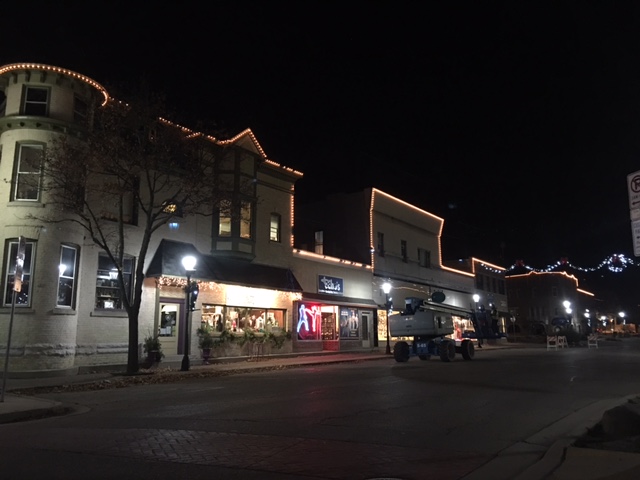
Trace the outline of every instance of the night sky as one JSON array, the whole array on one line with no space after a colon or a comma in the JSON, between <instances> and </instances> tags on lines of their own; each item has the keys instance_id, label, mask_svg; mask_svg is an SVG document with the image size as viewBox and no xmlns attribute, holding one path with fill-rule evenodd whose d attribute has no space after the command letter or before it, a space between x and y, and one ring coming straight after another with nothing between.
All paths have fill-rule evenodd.
<instances>
[{"instance_id":1,"label":"night sky","mask_svg":"<svg viewBox=\"0 0 640 480\"><path fill-rule=\"evenodd\" d=\"M10 3L2 7L3 26L0 30L0 65L16 62L46 63L77 71L122 94L143 80L167 96L168 116L187 126L206 125L210 134L231 135L250 127L270 159L305 173L297 185L297 202L316 200L329 193L376 187L444 218L443 256L448 259L475 256L509 268L519 258L532 267L543 268L565 257L574 265L590 269L612 254L623 254L634 260L626 177L640 168L640 2L551 1L333 2L226 1L184 2L144 9L134 2L57 2ZM636 265L614 276L601 269L596 274L610 290L634 291L639 284ZM633 292L620 306L638 306Z\"/></svg>"}]
</instances>

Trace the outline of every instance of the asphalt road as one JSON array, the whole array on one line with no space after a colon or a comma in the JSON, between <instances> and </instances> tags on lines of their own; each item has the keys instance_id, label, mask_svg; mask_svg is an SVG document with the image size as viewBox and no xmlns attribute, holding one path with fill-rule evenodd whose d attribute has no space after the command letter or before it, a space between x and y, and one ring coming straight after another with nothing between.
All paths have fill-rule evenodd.
<instances>
[{"instance_id":1,"label":"asphalt road","mask_svg":"<svg viewBox=\"0 0 640 480\"><path fill-rule=\"evenodd\" d=\"M78 414L0 426L0 459L12 474L11 478L86 479L136 478L141 479L349 479L512 479L536 462L556 439L596 421L603 405L640 392L640 340L632 339L595 349L577 348L547 351L543 348L477 351L473 362L412 359L401 365L389 359L358 363L306 367L182 381L178 383L137 386L121 389L39 395L78 406Z\"/></svg>"}]
</instances>

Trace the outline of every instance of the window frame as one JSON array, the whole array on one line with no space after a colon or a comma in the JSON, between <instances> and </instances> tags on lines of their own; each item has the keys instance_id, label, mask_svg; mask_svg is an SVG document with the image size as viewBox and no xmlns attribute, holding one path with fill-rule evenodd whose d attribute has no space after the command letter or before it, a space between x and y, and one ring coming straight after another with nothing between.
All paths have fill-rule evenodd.
<instances>
[{"instance_id":1,"label":"window frame","mask_svg":"<svg viewBox=\"0 0 640 480\"><path fill-rule=\"evenodd\" d=\"M324 255L324 232L323 230L319 230L314 232L314 253L321 255Z\"/></svg>"},{"instance_id":2,"label":"window frame","mask_svg":"<svg viewBox=\"0 0 640 480\"><path fill-rule=\"evenodd\" d=\"M272 242L281 243L281 224L282 218L280 214L273 212L270 215L270 223L269 240Z\"/></svg>"},{"instance_id":3,"label":"window frame","mask_svg":"<svg viewBox=\"0 0 640 480\"><path fill-rule=\"evenodd\" d=\"M22 104L22 114L28 116L35 116L48 117L49 111L51 90L49 87L29 85L25 85L23 93ZM46 99L43 101L36 99L29 99L29 92L39 92L37 91L46 92ZM44 106L44 111L42 111L42 106Z\"/></svg>"},{"instance_id":4,"label":"window frame","mask_svg":"<svg viewBox=\"0 0 640 480\"><path fill-rule=\"evenodd\" d=\"M418 257L419 265L422 267L426 268L430 268L431 266L431 252L428 250L424 248L418 247Z\"/></svg>"},{"instance_id":5,"label":"window frame","mask_svg":"<svg viewBox=\"0 0 640 480\"><path fill-rule=\"evenodd\" d=\"M60 249L60 260L59 267L58 286L56 298L56 308L66 308L75 309L76 303L76 294L77 278L79 262L79 247L69 244L61 244ZM73 252L73 258L71 262L73 265L71 275L66 274L69 269L62 270L62 265L65 265L64 254L65 250L69 250ZM68 303L60 303L61 295L61 291L65 286L71 288L71 293L63 298L68 298Z\"/></svg>"},{"instance_id":6,"label":"window frame","mask_svg":"<svg viewBox=\"0 0 640 480\"><path fill-rule=\"evenodd\" d=\"M253 213L253 209L252 202L246 201L240 201L240 238L246 239L250 239L253 237L252 232Z\"/></svg>"},{"instance_id":7,"label":"window frame","mask_svg":"<svg viewBox=\"0 0 640 480\"><path fill-rule=\"evenodd\" d=\"M25 239L25 255L23 267L23 272L22 289L16 296L16 300L15 307L24 308L28 308L32 306L31 279L33 275L33 268L35 264L36 246L36 241ZM6 239L4 262L5 268L3 277L5 286L4 292L3 306L11 306L13 302L13 289L15 274L15 270L19 240L18 238ZM27 301L19 303L24 295L26 295Z\"/></svg>"},{"instance_id":8,"label":"window frame","mask_svg":"<svg viewBox=\"0 0 640 480\"><path fill-rule=\"evenodd\" d=\"M81 97L78 93L74 93L73 109L74 121L83 125L88 125L89 115L89 104L85 98Z\"/></svg>"},{"instance_id":9,"label":"window frame","mask_svg":"<svg viewBox=\"0 0 640 480\"><path fill-rule=\"evenodd\" d=\"M380 257L384 257L385 255L384 240L384 233L380 232L377 232L377 252Z\"/></svg>"},{"instance_id":10,"label":"window frame","mask_svg":"<svg viewBox=\"0 0 640 480\"><path fill-rule=\"evenodd\" d=\"M231 208L232 206L230 200L221 200L219 205L218 226L218 236L227 238L232 236L232 215ZM224 230L223 227L228 227Z\"/></svg>"},{"instance_id":11,"label":"window frame","mask_svg":"<svg viewBox=\"0 0 640 480\"><path fill-rule=\"evenodd\" d=\"M41 198L42 176L44 160L44 144L35 142L22 142L16 144L16 157L14 171L12 190L12 201L31 202L39 202ZM41 154L40 159L40 164L37 171L21 171L25 158L22 151L28 148L36 150L39 150ZM19 197L20 186L29 186L26 180L33 175L37 175L37 181L36 198L25 198ZM22 184L20 179L24 177L25 180Z\"/></svg>"},{"instance_id":12,"label":"window frame","mask_svg":"<svg viewBox=\"0 0 640 480\"><path fill-rule=\"evenodd\" d=\"M117 269L106 253L100 252L98 255L98 263L96 273L96 287L94 297L95 310L104 311L112 311L116 312L125 310L122 295L117 277ZM124 255L123 275L125 282L125 289L130 299L132 295L135 269L135 256ZM113 306L105 306L110 304L104 302L111 302Z\"/></svg>"}]
</instances>

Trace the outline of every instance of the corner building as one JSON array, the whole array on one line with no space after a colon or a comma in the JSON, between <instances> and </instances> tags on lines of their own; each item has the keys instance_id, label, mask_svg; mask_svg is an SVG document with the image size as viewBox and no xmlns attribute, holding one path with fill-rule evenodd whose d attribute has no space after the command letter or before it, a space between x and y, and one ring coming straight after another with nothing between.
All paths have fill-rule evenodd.
<instances>
[{"instance_id":1,"label":"corner building","mask_svg":"<svg viewBox=\"0 0 640 480\"><path fill-rule=\"evenodd\" d=\"M125 365L127 357L128 319L109 258L92 243L81 226L44 222L35 218L55 214L42 187L42 168L46 150L56 139L66 135L81 138L90 128L94 112L112 100L104 87L84 75L56 66L24 63L0 66L0 176L9 180L0 184L0 196L7 206L2 211L3 272L2 281L3 301L0 310L0 347L3 351L2 364L10 341L9 374L13 376L75 374L79 369L107 365ZM302 291L290 267L294 185L303 174L269 160L252 132L248 129L227 140L209 138L212 151L224 151L222 174L252 186L250 191L236 192L238 216L220 208L208 216L195 216L178 219L154 234L146 259L142 304L139 319L139 338L159 334L167 360L177 360L185 353L185 338L190 352L197 352L196 327L220 314L225 315L230 329L241 332L241 322L252 317L265 319L275 330L291 331L293 301ZM179 260L186 254L195 254L199 261L193 276L201 290L189 329L185 293L185 272ZM134 213L125 228L130 250L125 251L125 287L131 292L141 233ZM23 286L14 303L12 296L19 237L26 239ZM278 258L271 265L260 260Z\"/></svg>"}]
</instances>

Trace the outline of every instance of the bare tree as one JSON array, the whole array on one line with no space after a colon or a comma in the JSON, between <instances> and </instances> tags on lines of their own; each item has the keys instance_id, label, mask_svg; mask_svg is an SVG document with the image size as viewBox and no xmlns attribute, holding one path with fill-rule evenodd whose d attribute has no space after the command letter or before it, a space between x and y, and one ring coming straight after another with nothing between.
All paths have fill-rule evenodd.
<instances>
[{"instance_id":1,"label":"bare tree","mask_svg":"<svg viewBox=\"0 0 640 480\"><path fill-rule=\"evenodd\" d=\"M178 217L211 214L227 197L229 190L218 173L217 162L224 154L224 148L210 138L173 124L162 118L163 100L142 95L135 103L124 104L113 101L95 111L93 125L85 135L62 135L49 146L43 165L43 191L52 210L41 220L51 223L69 222L80 226L115 265L119 287L128 318L128 348L127 373L132 374L139 370L138 345L138 328L144 278L144 265L151 239L160 228ZM126 288L123 272L125 252L137 252L133 290Z\"/></svg>"}]
</instances>

